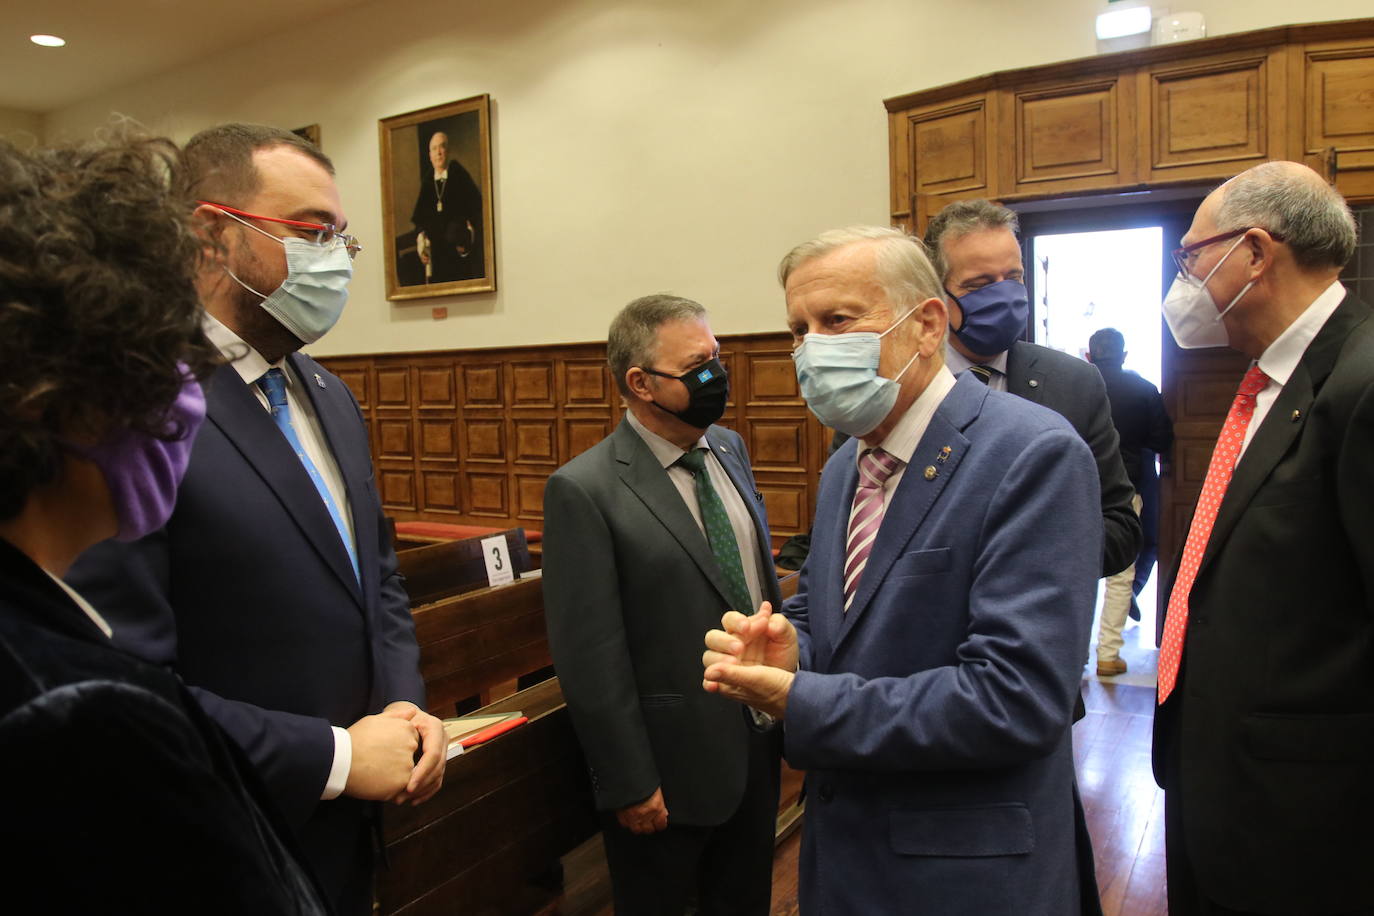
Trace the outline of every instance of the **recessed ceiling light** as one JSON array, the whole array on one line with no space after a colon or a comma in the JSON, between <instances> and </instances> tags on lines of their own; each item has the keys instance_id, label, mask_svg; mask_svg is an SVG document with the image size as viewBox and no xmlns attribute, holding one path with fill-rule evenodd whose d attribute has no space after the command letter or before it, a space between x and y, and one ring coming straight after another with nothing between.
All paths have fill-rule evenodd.
<instances>
[{"instance_id":1,"label":"recessed ceiling light","mask_svg":"<svg viewBox=\"0 0 1374 916\"><path fill-rule=\"evenodd\" d=\"M66 43L65 39L54 35L40 34L30 35L30 41L38 45L46 47L63 47Z\"/></svg>"}]
</instances>

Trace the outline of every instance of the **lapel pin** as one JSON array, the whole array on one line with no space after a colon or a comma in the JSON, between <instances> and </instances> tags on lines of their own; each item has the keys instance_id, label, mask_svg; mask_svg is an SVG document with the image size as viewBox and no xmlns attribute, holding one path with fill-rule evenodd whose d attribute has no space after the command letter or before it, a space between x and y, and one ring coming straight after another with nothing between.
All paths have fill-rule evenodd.
<instances>
[{"instance_id":1,"label":"lapel pin","mask_svg":"<svg viewBox=\"0 0 1374 916\"><path fill-rule=\"evenodd\" d=\"M1028 386L1032 388L1037 388L1040 382L1036 379L1030 379L1028 382Z\"/></svg>"},{"instance_id":2,"label":"lapel pin","mask_svg":"<svg viewBox=\"0 0 1374 916\"><path fill-rule=\"evenodd\" d=\"M932 480L937 476L938 472L934 465L930 465L925 468L924 473L925 480Z\"/></svg>"},{"instance_id":3,"label":"lapel pin","mask_svg":"<svg viewBox=\"0 0 1374 916\"><path fill-rule=\"evenodd\" d=\"M321 389L325 389L326 385L324 381L319 373L314 373L314 378L317 384Z\"/></svg>"},{"instance_id":4,"label":"lapel pin","mask_svg":"<svg viewBox=\"0 0 1374 916\"><path fill-rule=\"evenodd\" d=\"M1291 422L1298 422L1301 418L1301 409L1294 409L1291 415Z\"/></svg>"},{"instance_id":5,"label":"lapel pin","mask_svg":"<svg viewBox=\"0 0 1374 916\"><path fill-rule=\"evenodd\" d=\"M724 454L729 454L728 448L722 445L718 446L719 450Z\"/></svg>"},{"instance_id":6,"label":"lapel pin","mask_svg":"<svg viewBox=\"0 0 1374 916\"><path fill-rule=\"evenodd\" d=\"M948 459L952 451L951 447L948 445L944 445L941 449L936 459L937 462L942 463Z\"/></svg>"}]
</instances>

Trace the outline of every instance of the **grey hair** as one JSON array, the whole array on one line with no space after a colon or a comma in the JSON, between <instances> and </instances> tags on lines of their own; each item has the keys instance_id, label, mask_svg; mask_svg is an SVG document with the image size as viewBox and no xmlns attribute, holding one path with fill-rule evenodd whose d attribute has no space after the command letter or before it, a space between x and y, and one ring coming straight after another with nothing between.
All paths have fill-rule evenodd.
<instances>
[{"instance_id":1,"label":"grey hair","mask_svg":"<svg viewBox=\"0 0 1374 916\"><path fill-rule=\"evenodd\" d=\"M650 365L657 357L657 339L659 328L664 324L675 321L702 320L708 314L702 305L692 300L668 294L655 294L636 299L625 306L612 321L608 334L607 352L610 369L622 394L628 397L631 393L625 377L630 367Z\"/></svg>"},{"instance_id":2,"label":"grey hair","mask_svg":"<svg viewBox=\"0 0 1374 916\"><path fill-rule=\"evenodd\" d=\"M972 232L1004 228L1009 229L1015 236L1019 231L1019 222L1016 212L985 199L971 199L952 202L934 216L928 224L924 241L927 248L932 254L934 265L942 284L947 281L950 269L943 252L942 242L955 240Z\"/></svg>"},{"instance_id":3,"label":"grey hair","mask_svg":"<svg viewBox=\"0 0 1374 916\"><path fill-rule=\"evenodd\" d=\"M1283 237L1299 267L1309 270L1344 267L1353 255L1356 243L1356 230L1353 215L1341 195L1309 170L1297 168L1286 162L1268 162L1243 172L1224 184L1216 219L1218 231L1255 227Z\"/></svg>"},{"instance_id":4,"label":"grey hair","mask_svg":"<svg viewBox=\"0 0 1374 916\"><path fill-rule=\"evenodd\" d=\"M778 271L779 282L785 287L790 274L803 264L852 244L872 241L876 246L876 278L894 307L912 307L929 298L943 298L942 287L928 256L926 249L920 240L898 229L874 226L853 226L824 232L814 239L796 246L781 261Z\"/></svg>"}]
</instances>

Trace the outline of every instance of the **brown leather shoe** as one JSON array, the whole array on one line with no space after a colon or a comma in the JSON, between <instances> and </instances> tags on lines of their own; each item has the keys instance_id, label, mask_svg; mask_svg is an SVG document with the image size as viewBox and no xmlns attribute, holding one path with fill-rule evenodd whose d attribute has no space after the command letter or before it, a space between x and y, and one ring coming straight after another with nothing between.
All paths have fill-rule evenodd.
<instances>
[{"instance_id":1,"label":"brown leather shoe","mask_svg":"<svg viewBox=\"0 0 1374 916\"><path fill-rule=\"evenodd\" d=\"M1097 676L1102 677L1113 677L1126 673L1127 669L1127 663L1123 660L1119 658L1108 660L1099 660L1097 664Z\"/></svg>"}]
</instances>

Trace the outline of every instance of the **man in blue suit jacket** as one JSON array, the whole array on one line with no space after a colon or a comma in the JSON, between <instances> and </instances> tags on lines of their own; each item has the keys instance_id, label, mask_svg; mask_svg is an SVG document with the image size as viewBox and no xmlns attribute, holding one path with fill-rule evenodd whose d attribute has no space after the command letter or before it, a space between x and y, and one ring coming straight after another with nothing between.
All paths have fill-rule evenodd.
<instances>
[{"instance_id":1,"label":"man in blue suit jacket","mask_svg":"<svg viewBox=\"0 0 1374 916\"><path fill-rule=\"evenodd\" d=\"M1063 914L1081 910L1070 723L1101 563L1100 505L1093 455L1062 416L962 376L956 381L943 364L947 314L939 283L919 243L895 230L861 227L825 234L791 252L781 266L802 394L823 422L857 436L831 457L822 477L811 549L798 592L779 615L728 615L707 637L705 687L782 718L787 760L807 772L809 802L800 868L802 913ZM896 469L877 493L856 500L861 466L868 475L870 454ZM875 535L863 533L870 498L886 503Z\"/></svg>"},{"instance_id":2,"label":"man in blue suit jacket","mask_svg":"<svg viewBox=\"0 0 1374 916\"><path fill-rule=\"evenodd\" d=\"M328 158L287 130L231 124L202 132L185 149L209 249L199 280L209 336L229 361L207 383L207 419L194 447L173 516L163 529L135 543L106 542L82 556L68 579L102 608L121 647L179 673L211 716L244 748L294 829L337 914L371 912L372 837L370 801L420 801L437 791L443 774L443 725L426 713L411 615L373 480L366 433L356 402L343 383L296 349L322 335L342 311L355 242L333 229L347 225ZM283 408L264 379L276 372Z\"/></svg>"}]
</instances>

